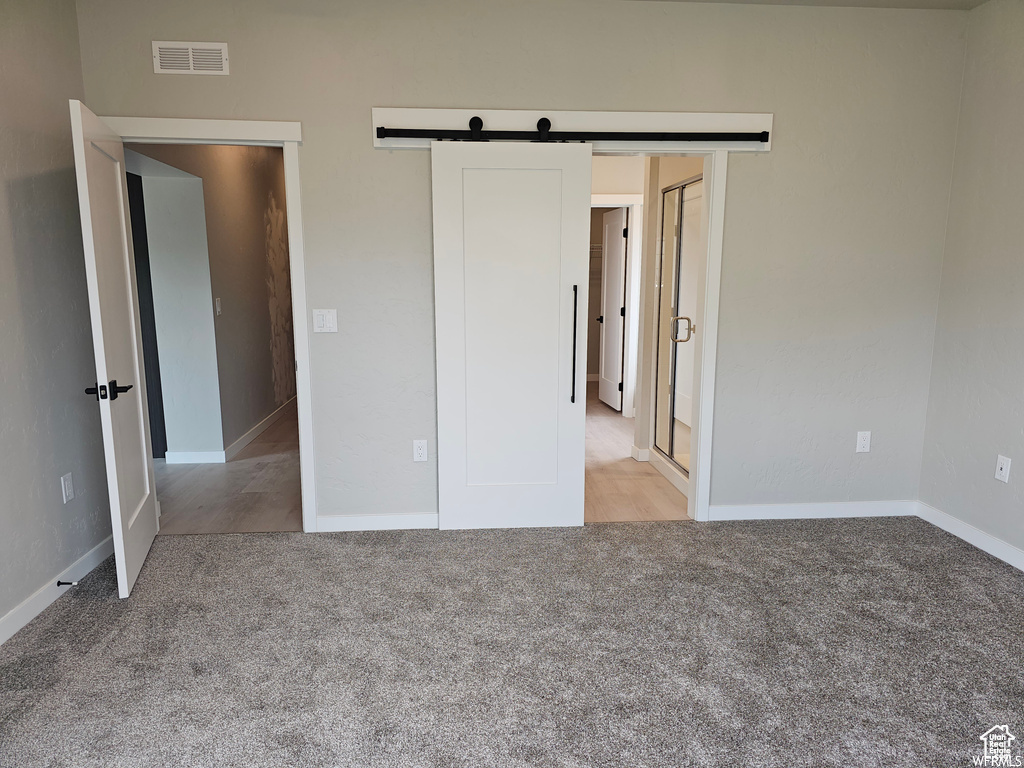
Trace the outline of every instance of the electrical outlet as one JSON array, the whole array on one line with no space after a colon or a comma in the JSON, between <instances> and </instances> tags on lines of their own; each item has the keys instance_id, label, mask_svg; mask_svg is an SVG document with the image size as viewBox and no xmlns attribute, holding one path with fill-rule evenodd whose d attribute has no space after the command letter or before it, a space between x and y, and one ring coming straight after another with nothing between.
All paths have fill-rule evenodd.
<instances>
[{"instance_id":1,"label":"electrical outlet","mask_svg":"<svg viewBox=\"0 0 1024 768\"><path fill-rule=\"evenodd\" d=\"M856 450L857 453L863 453L870 452L871 432L869 431L860 431L857 433Z\"/></svg>"},{"instance_id":2,"label":"electrical outlet","mask_svg":"<svg viewBox=\"0 0 1024 768\"><path fill-rule=\"evenodd\" d=\"M1005 483L1009 483L1009 476L1011 463L1011 459L998 454L995 475L995 479Z\"/></svg>"},{"instance_id":3,"label":"electrical outlet","mask_svg":"<svg viewBox=\"0 0 1024 768\"><path fill-rule=\"evenodd\" d=\"M423 462L427 461L427 440L413 440L413 462Z\"/></svg>"},{"instance_id":4,"label":"electrical outlet","mask_svg":"<svg viewBox=\"0 0 1024 768\"><path fill-rule=\"evenodd\" d=\"M61 484L63 500L63 503L66 504L75 497L72 474L71 472L61 477Z\"/></svg>"}]
</instances>

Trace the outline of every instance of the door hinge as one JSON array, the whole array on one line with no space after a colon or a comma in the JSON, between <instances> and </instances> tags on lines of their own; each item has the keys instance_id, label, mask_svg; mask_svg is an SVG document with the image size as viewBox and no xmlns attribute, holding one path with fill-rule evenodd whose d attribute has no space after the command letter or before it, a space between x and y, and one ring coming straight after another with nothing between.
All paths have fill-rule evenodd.
<instances>
[{"instance_id":1,"label":"door hinge","mask_svg":"<svg viewBox=\"0 0 1024 768\"><path fill-rule=\"evenodd\" d=\"M621 381L618 385L618 391L622 392L623 390L623 384Z\"/></svg>"},{"instance_id":2,"label":"door hinge","mask_svg":"<svg viewBox=\"0 0 1024 768\"><path fill-rule=\"evenodd\" d=\"M626 309L623 305L620 310L620 316L625 317L626 311Z\"/></svg>"},{"instance_id":3,"label":"door hinge","mask_svg":"<svg viewBox=\"0 0 1024 768\"><path fill-rule=\"evenodd\" d=\"M622 236L625 238L629 237L628 236L628 227L624 228L623 227Z\"/></svg>"}]
</instances>

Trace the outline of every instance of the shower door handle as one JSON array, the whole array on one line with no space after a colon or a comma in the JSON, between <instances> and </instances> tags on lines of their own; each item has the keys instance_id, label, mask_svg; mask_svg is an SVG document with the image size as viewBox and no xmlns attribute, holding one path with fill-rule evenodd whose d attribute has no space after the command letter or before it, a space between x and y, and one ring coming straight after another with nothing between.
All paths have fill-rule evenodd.
<instances>
[{"instance_id":1,"label":"shower door handle","mask_svg":"<svg viewBox=\"0 0 1024 768\"><path fill-rule=\"evenodd\" d=\"M676 343L684 343L690 341L696 328L696 327L689 317L683 316L676 316L671 318L671 322L673 323L673 332L672 341ZM685 320L687 324L685 338L679 338L676 332L678 329L678 321Z\"/></svg>"}]
</instances>

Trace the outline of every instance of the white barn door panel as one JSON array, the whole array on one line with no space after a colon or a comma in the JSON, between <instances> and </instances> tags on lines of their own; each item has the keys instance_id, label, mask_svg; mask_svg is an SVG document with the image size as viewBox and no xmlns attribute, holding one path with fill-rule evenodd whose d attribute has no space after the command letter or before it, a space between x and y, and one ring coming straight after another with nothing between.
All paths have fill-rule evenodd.
<instances>
[{"instance_id":1,"label":"white barn door panel","mask_svg":"<svg viewBox=\"0 0 1024 768\"><path fill-rule=\"evenodd\" d=\"M583 525L586 337L590 199L591 147L586 144L559 145L435 142L432 146L435 304L438 422L439 528L469 528Z\"/></svg>"}]
</instances>

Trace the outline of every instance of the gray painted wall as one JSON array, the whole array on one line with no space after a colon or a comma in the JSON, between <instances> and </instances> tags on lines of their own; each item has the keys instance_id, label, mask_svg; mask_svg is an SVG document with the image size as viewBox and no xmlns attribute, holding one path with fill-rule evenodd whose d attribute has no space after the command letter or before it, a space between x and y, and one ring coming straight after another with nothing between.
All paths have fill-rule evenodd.
<instances>
[{"instance_id":1,"label":"gray painted wall","mask_svg":"<svg viewBox=\"0 0 1024 768\"><path fill-rule=\"evenodd\" d=\"M936 335L935 351L920 496L925 502L1019 548L1024 549L1024 257L1024 156L1019 135L1024 120L1024 5L1019 0L995 0L971 12L963 92ZM994 480L996 456L1001 453L1014 459L1009 485Z\"/></svg>"},{"instance_id":2,"label":"gray painted wall","mask_svg":"<svg viewBox=\"0 0 1024 768\"><path fill-rule=\"evenodd\" d=\"M216 452L224 450L214 317L202 180L196 177L180 178L143 176L143 186L153 291L153 297L168 452Z\"/></svg>"},{"instance_id":3,"label":"gray painted wall","mask_svg":"<svg viewBox=\"0 0 1024 768\"><path fill-rule=\"evenodd\" d=\"M429 154L373 150L369 110L375 105L681 111L768 111L776 114L773 150L769 155L736 157L730 165L723 273L712 498L714 504L915 498L918 492L931 351L967 18L966 12L642 2L531 0L516 3L410 2L186 0L170 5L141 4L131 0L80 0L79 13L87 102L101 114L302 120L301 164L309 307L338 307L340 333L312 336L311 355L319 511L325 514L436 512L436 464L410 461L410 440L436 434ZM152 73L150 40L225 40L230 46L233 73L227 77L160 76ZM855 432L866 428L875 433L871 454L854 454Z\"/></svg>"},{"instance_id":4,"label":"gray painted wall","mask_svg":"<svg viewBox=\"0 0 1024 768\"><path fill-rule=\"evenodd\" d=\"M226 448L295 395L295 380L285 206L282 150L278 148L233 146L135 145L131 149L202 179L212 296L221 299L222 314L214 318L223 444Z\"/></svg>"},{"instance_id":5,"label":"gray painted wall","mask_svg":"<svg viewBox=\"0 0 1024 768\"><path fill-rule=\"evenodd\" d=\"M70 0L7 0L0 5L0 191L0 463L0 611L1 617L110 535L110 522L98 404L82 392L95 381L95 373L70 131L68 99L83 96L75 8ZM77 498L63 505L59 477L72 471Z\"/></svg>"}]
</instances>

